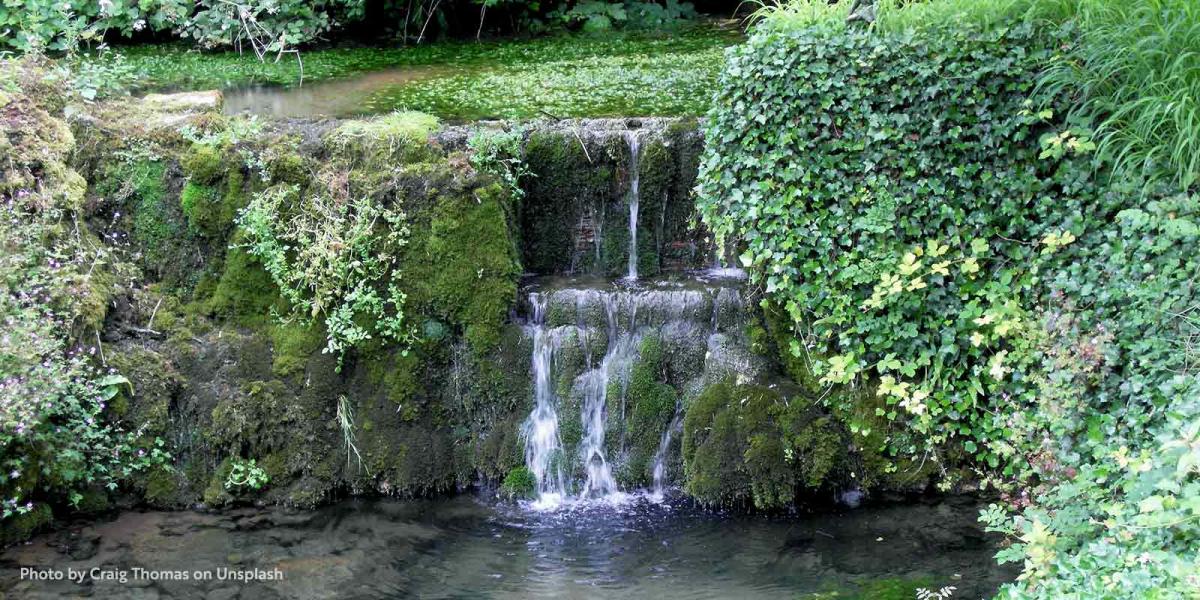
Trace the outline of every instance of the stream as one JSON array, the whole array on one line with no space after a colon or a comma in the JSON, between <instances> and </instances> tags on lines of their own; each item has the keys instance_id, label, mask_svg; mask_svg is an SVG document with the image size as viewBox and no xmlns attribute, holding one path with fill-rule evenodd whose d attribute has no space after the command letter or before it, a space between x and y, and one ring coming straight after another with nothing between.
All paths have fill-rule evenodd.
<instances>
[{"instance_id":1,"label":"stream","mask_svg":"<svg viewBox=\"0 0 1200 600\"><path fill-rule=\"evenodd\" d=\"M243 508L222 513L178 512L124 512L112 519L35 538L31 543L9 549L0 559L0 590L12 597L35 599L69 597L254 599L293 598L658 598L802 598L834 592L849 594L822 597L878 597L869 586L890 580L921 580L932 587L955 586L954 598L982 598L1013 575L993 562L994 543L975 521L979 505L964 497L824 513L768 516L703 510L674 495L659 503L644 495L632 495L619 505L601 500L552 511L536 510L528 504L496 503L469 495L427 500L348 500L313 511ZM94 572L100 579L85 578L84 584L68 581L20 581L20 566ZM213 573L210 581L134 578L134 567L153 573L175 570ZM279 581L220 581L220 574L255 571L281 574Z\"/></svg>"}]
</instances>

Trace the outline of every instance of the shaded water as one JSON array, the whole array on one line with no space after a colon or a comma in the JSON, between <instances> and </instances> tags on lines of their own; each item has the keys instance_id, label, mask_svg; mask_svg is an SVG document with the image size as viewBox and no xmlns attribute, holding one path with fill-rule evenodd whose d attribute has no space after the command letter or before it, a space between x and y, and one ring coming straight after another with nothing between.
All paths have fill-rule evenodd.
<instances>
[{"instance_id":1,"label":"shaded water","mask_svg":"<svg viewBox=\"0 0 1200 600\"><path fill-rule=\"evenodd\" d=\"M967 499L948 499L934 503L868 508L837 514L774 517L703 512L683 500L660 504L637 498L618 509L601 503L555 512L531 511L516 505L492 505L469 496L420 501L352 500L307 513L276 509L240 509L219 515L188 512L125 512L112 521L36 538L31 544L7 550L0 563L0 591L18 598L55 598L85 595L107 598L437 598L805 598L812 593L838 591L854 593L885 578L922 579L935 586L956 585L955 598L978 598L989 594L1012 575L993 564L994 549L975 521L978 507ZM19 566L117 570L141 567L150 570L280 569L284 579L240 584L228 581L93 581L83 586L67 581L34 582L18 580Z\"/></svg>"},{"instance_id":2,"label":"shaded water","mask_svg":"<svg viewBox=\"0 0 1200 600\"><path fill-rule=\"evenodd\" d=\"M462 67L443 65L420 65L399 67L364 73L353 76L293 86L247 85L223 90L225 114L245 113L275 117L309 117L313 116L350 117L382 113L398 108L394 103L378 100L378 92L401 87L414 82L439 77L445 77L461 71Z\"/></svg>"}]
</instances>

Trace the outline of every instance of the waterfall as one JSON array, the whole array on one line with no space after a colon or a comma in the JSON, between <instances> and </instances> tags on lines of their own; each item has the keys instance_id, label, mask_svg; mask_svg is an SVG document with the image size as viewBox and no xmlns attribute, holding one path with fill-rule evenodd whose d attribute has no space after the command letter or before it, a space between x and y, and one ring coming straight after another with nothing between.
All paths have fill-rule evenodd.
<instances>
[{"instance_id":1,"label":"waterfall","mask_svg":"<svg viewBox=\"0 0 1200 600\"><path fill-rule=\"evenodd\" d=\"M677 404L674 415L670 423L661 436L659 445L654 456L652 465L652 480L653 484L652 493L654 498L661 500L665 491L666 471L666 462L672 439L676 430L682 427L682 405Z\"/></svg>"},{"instance_id":2,"label":"waterfall","mask_svg":"<svg viewBox=\"0 0 1200 600\"><path fill-rule=\"evenodd\" d=\"M598 367L581 374L577 380L584 393L584 400L582 408L582 421L584 433L580 448L580 456L585 467L586 475L582 495L586 497L604 497L619 492L605 453L606 424L610 382L617 381L621 387L621 399L624 404L628 371L635 357L640 339L633 331L635 324L631 322L629 332L622 333L619 327L618 296L610 294L603 297L608 333L608 348ZM622 421L624 418L624 407L622 406Z\"/></svg>"},{"instance_id":3,"label":"waterfall","mask_svg":"<svg viewBox=\"0 0 1200 600\"><path fill-rule=\"evenodd\" d=\"M640 458L652 468L653 498L658 498L671 481L670 465L679 458L671 455L682 429L682 399L677 398L674 415L658 441L657 448L631 450L626 437L637 408L629 394L630 378L644 342L653 336L664 368L687 377L669 382L677 391L725 378L733 367L749 378L760 372L758 361L740 341L742 301L737 281L691 282L649 279L634 287L614 282L599 283L585 277L573 282L550 278L534 284L528 293L526 334L532 342L533 407L522 428L526 464L536 480L538 499L532 507L542 509L593 501L620 503L637 496L621 480L622 472L631 477L631 452L647 452Z\"/></svg>"},{"instance_id":4,"label":"waterfall","mask_svg":"<svg viewBox=\"0 0 1200 600\"><path fill-rule=\"evenodd\" d=\"M555 353L562 341L558 331L545 325L545 312L547 297L532 292L530 299L534 314L530 328L533 338L532 367L534 383L535 407L523 426L521 431L525 444L525 464L535 476L540 503L547 506L555 506L561 501L565 493L565 481L560 458L562 450L556 402L551 376Z\"/></svg>"},{"instance_id":5,"label":"waterfall","mask_svg":"<svg viewBox=\"0 0 1200 600\"><path fill-rule=\"evenodd\" d=\"M629 192L629 257L627 277L628 281L634 281L638 278L637 265L638 254L637 247L637 229L639 205L639 156L640 140L637 131L630 130L625 132L624 136L627 142L630 152L629 177L630 177Z\"/></svg>"}]
</instances>

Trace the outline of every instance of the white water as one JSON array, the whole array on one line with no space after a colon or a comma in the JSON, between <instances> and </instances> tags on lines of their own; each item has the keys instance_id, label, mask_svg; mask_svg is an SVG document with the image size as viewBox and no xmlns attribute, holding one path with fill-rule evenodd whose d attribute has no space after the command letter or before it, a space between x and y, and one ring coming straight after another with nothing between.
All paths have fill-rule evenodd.
<instances>
[{"instance_id":1,"label":"white water","mask_svg":"<svg viewBox=\"0 0 1200 600\"><path fill-rule=\"evenodd\" d=\"M638 278L637 263L638 256L637 249L637 229L639 205L639 166L640 140L637 131L631 130L625 132L624 136L630 151L630 158L629 175L630 179L629 190L629 257L627 277L628 281L634 281Z\"/></svg>"},{"instance_id":2,"label":"white water","mask_svg":"<svg viewBox=\"0 0 1200 600\"><path fill-rule=\"evenodd\" d=\"M673 435L678 428L682 427L682 405L677 405L672 420L661 436L659 445L653 459L652 480L653 484L652 497L660 502L664 497L666 477L666 462Z\"/></svg>"},{"instance_id":3,"label":"white water","mask_svg":"<svg viewBox=\"0 0 1200 600\"><path fill-rule=\"evenodd\" d=\"M736 339L742 300L736 288L725 286L683 288L679 283L649 280L634 288L617 284L602 290L595 287L563 287L529 293L531 312L527 333L533 344L531 361L535 405L522 428L526 463L537 482L537 500L530 505L535 509L573 509L597 503L624 504L640 496L635 490L623 489L615 475L627 457L624 435L629 410L627 394L630 374L645 336L654 335L672 348L674 362L695 375L692 383L726 376L731 367L755 374L759 369ZM650 467L653 486L642 494L657 502L675 475L671 471L672 441L677 439L683 423L680 406L661 437ZM569 394L563 390L564 376L569 377ZM577 426L578 443L568 432Z\"/></svg>"},{"instance_id":4,"label":"white water","mask_svg":"<svg viewBox=\"0 0 1200 600\"><path fill-rule=\"evenodd\" d=\"M582 408L582 421L584 432L579 451L587 474L581 495L586 498L607 497L619 492L604 450L610 381L619 383L621 390L622 411L621 418L624 419L624 405L628 371L637 353L640 337L632 332L634 325L631 321L631 331L621 333L618 322L618 296L606 294L604 301L609 341L606 353L597 367L580 375L577 382L584 391L584 400Z\"/></svg>"},{"instance_id":5,"label":"white water","mask_svg":"<svg viewBox=\"0 0 1200 600\"><path fill-rule=\"evenodd\" d=\"M555 353L561 341L559 330L547 328L545 321L546 297L535 293L529 296L533 309L533 318L530 327L533 339L532 366L534 382L535 408L522 427L522 436L525 441L525 463L535 477L540 504L548 507L557 506L566 492L565 480L560 458L562 450L556 406L557 402L552 386L551 376Z\"/></svg>"}]
</instances>

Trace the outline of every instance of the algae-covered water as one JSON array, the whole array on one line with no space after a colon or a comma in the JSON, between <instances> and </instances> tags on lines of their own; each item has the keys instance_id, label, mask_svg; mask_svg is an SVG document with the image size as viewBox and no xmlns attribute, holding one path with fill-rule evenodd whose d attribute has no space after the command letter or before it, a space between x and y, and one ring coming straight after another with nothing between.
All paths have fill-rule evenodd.
<instances>
[{"instance_id":1,"label":"algae-covered water","mask_svg":"<svg viewBox=\"0 0 1200 600\"><path fill-rule=\"evenodd\" d=\"M350 500L311 512L248 508L216 514L189 512L125 512L109 521L42 536L2 555L0 590L15 598L56 598L83 595L106 598L238 598L260 600L276 598L720 598L914 598L914 586L955 586L954 598L980 598L992 592L1012 574L994 564L994 543L975 521L978 507L972 500L954 499L803 515L770 516L704 511L681 499L658 503L646 496L631 496L620 506L605 502L580 503L555 511L537 511L519 504L497 504L463 494L459 497L414 501ZM108 579L75 581L20 581L21 566L90 572ZM214 573L212 581L133 579L135 566L150 574L177 571ZM219 573L280 573L279 581L221 581Z\"/></svg>"},{"instance_id":2,"label":"algae-covered water","mask_svg":"<svg viewBox=\"0 0 1200 600\"><path fill-rule=\"evenodd\" d=\"M636 116L693 116L705 113L723 60L724 49L744 39L735 21L704 21L682 30L655 34L561 35L530 39L473 42L451 41L404 47L367 47L306 50L299 61L290 56L263 62L235 53L204 54L180 49L127 49L125 60L142 90L148 91L223 90L228 114L251 114L275 117L350 117L384 113L396 110L415 110L454 120L513 118Z\"/></svg>"}]
</instances>

